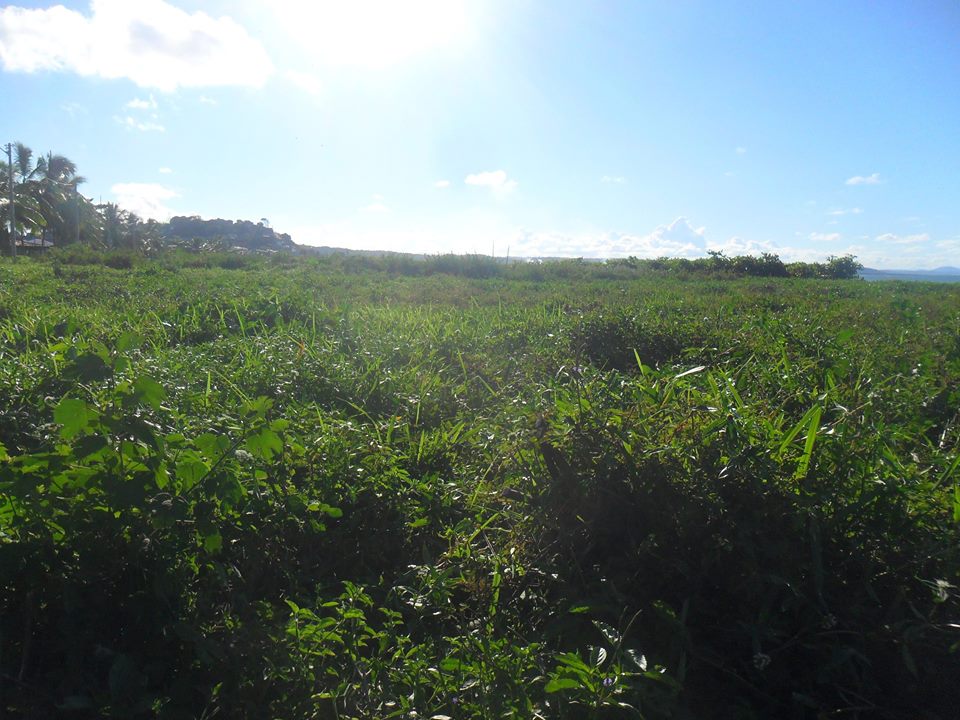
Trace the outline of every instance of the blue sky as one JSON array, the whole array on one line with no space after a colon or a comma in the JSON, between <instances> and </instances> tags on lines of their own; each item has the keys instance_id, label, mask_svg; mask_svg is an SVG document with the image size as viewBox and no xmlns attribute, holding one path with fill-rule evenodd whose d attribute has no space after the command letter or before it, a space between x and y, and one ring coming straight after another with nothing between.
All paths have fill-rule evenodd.
<instances>
[{"instance_id":1,"label":"blue sky","mask_svg":"<svg viewBox=\"0 0 960 720\"><path fill-rule=\"evenodd\" d=\"M463 252L584 257L776 253L787 261L853 253L869 266L921 268L960 263L960 8L954 0L901 2L667 2L563 0L314 0L101 0L53 4L21 1L0 8L0 138L68 155L87 179L83 192L160 219L179 214L269 221L302 243L417 252Z\"/></svg>"}]
</instances>

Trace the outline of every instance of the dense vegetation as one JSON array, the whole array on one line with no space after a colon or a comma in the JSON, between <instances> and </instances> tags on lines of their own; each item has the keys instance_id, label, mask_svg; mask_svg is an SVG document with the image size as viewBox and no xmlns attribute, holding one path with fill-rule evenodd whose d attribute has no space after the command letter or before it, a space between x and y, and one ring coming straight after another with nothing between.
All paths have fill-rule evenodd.
<instances>
[{"instance_id":1,"label":"dense vegetation","mask_svg":"<svg viewBox=\"0 0 960 720\"><path fill-rule=\"evenodd\" d=\"M191 250L228 250L235 247L256 251L295 251L297 247L288 235L273 231L264 217L258 222L202 219L194 216L175 216L165 223L143 218L110 202L97 204L79 192L79 186L87 180L78 174L76 164L65 156L50 152L35 159L33 150L21 142L11 146L11 163L0 159L0 218L0 253L9 255L51 245L138 252L181 247ZM16 232L11 235L11 199Z\"/></svg>"},{"instance_id":2,"label":"dense vegetation","mask_svg":"<svg viewBox=\"0 0 960 720\"><path fill-rule=\"evenodd\" d=\"M519 266L516 277L475 277L471 258L432 274L341 257L322 260L178 254L137 260L124 269L52 260L0 264L0 711L15 716L210 718L456 717L635 718L953 718L956 712L960 503L960 287L795 279L685 280L642 275L624 266Z\"/></svg>"}]
</instances>

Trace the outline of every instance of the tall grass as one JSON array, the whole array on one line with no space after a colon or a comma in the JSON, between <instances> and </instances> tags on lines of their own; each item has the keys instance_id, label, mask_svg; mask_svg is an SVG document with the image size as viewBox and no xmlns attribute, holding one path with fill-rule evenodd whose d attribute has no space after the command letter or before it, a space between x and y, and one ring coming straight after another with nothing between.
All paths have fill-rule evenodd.
<instances>
[{"instance_id":1,"label":"tall grass","mask_svg":"<svg viewBox=\"0 0 960 720\"><path fill-rule=\"evenodd\" d=\"M785 279L677 281L648 276L508 279L498 272L412 274L363 266L344 274L346 260L296 263L255 258L234 267L141 260L129 268L30 261L0 266L0 704L9 716L146 717L503 717L612 718L774 717L951 718L958 679L958 531L960 520L960 288Z\"/></svg>"}]
</instances>

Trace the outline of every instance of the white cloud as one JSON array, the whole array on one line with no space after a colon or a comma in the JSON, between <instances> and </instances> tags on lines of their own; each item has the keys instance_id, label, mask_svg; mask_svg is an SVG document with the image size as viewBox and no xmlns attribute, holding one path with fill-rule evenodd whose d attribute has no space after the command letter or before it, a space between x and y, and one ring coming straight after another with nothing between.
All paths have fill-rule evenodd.
<instances>
[{"instance_id":1,"label":"white cloud","mask_svg":"<svg viewBox=\"0 0 960 720\"><path fill-rule=\"evenodd\" d=\"M11 5L0 10L0 63L9 72L68 71L81 75L110 79L127 78L139 86L170 92L180 87L197 87L223 85L261 86L272 71L272 64L261 44L229 17L214 18L202 12L189 13L162 0L92 0L89 15L59 5L46 9L30 9Z\"/></svg>"},{"instance_id":2,"label":"white cloud","mask_svg":"<svg viewBox=\"0 0 960 720\"><path fill-rule=\"evenodd\" d=\"M469 185L488 187L496 191L509 192L516 188L518 183L514 180L508 178L506 172L502 170L486 171L467 175L464 182Z\"/></svg>"},{"instance_id":3,"label":"white cloud","mask_svg":"<svg viewBox=\"0 0 960 720\"><path fill-rule=\"evenodd\" d=\"M848 209L837 209L829 212L828 215L832 216L859 215L864 211L861 208L855 207Z\"/></svg>"},{"instance_id":4,"label":"white cloud","mask_svg":"<svg viewBox=\"0 0 960 720\"><path fill-rule=\"evenodd\" d=\"M874 173L868 176L854 176L847 179L845 184L853 186L860 185L876 185L881 183L882 181L878 173Z\"/></svg>"},{"instance_id":5,"label":"white cloud","mask_svg":"<svg viewBox=\"0 0 960 720\"><path fill-rule=\"evenodd\" d=\"M135 110L157 110L158 105L152 93L147 99L135 98L126 103L125 107Z\"/></svg>"},{"instance_id":6,"label":"white cloud","mask_svg":"<svg viewBox=\"0 0 960 720\"><path fill-rule=\"evenodd\" d=\"M920 269L957 264L956 259L960 250L960 242L953 240L927 242L928 238L924 235L916 236L899 236L892 234L884 234L872 239L867 238L864 244L852 246L845 251L855 255L867 267L886 269Z\"/></svg>"},{"instance_id":7,"label":"white cloud","mask_svg":"<svg viewBox=\"0 0 960 720\"><path fill-rule=\"evenodd\" d=\"M636 235L620 233L608 233L573 235L554 233L519 231L510 243L512 255L516 257L566 257L607 258L622 257L655 258L664 256L693 258L704 255L706 251L704 228L694 228L685 218L681 217L667 225L660 225L647 235Z\"/></svg>"},{"instance_id":8,"label":"white cloud","mask_svg":"<svg viewBox=\"0 0 960 720\"><path fill-rule=\"evenodd\" d=\"M112 186L111 191L116 198L116 204L122 208L136 214L145 219L151 218L160 221L168 221L175 212L166 206L165 202L178 197L178 192L156 183L120 183Z\"/></svg>"},{"instance_id":9,"label":"white cloud","mask_svg":"<svg viewBox=\"0 0 960 720\"><path fill-rule=\"evenodd\" d=\"M765 253L776 255L785 263L800 261L809 262L823 260L829 253L814 249L779 245L773 242L761 240L753 240L735 236L721 242L708 241L705 250L724 253L727 257L748 256L757 257Z\"/></svg>"},{"instance_id":10,"label":"white cloud","mask_svg":"<svg viewBox=\"0 0 960 720\"><path fill-rule=\"evenodd\" d=\"M154 120L148 120L142 121L128 115L126 116L114 116L114 120L128 130L136 130L144 132L148 132L152 131L161 132L165 132L165 127Z\"/></svg>"},{"instance_id":11,"label":"white cloud","mask_svg":"<svg viewBox=\"0 0 960 720\"><path fill-rule=\"evenodd\" d=\"M161 174L172 174L173 172L172 168L166 167L162 167L157 170Z\"/></svg>"},{"instance_id":12,"label":"white cloud","mask_svg":"<svg viewBox=\"0 0 960 720\"><path fill-rule=\"evenodd\" d=\"M464 227L462 232L453 234L429 227L405 227L392 223L387 227L371 227L365 223L378 223L376 218L369 216L359 216L355 219L318 225L298 225L294 223L283 224L296 242L314 246L323 245L342 248L430 254L447 253L468 253L488 251L494 239L498 248L506 248L513 234L500 231L489 232L489 228ZM274 224L279 227L282 223L278 222Z\"/></svg>"},{"instance_id":13,"label":"white cloud","mask_svg":"<svg viewBox=\"0 0 960 720\"><path fill-rule=\"evenodd\" d=\"M518 258L528 257L611 258L633 256L647 259L665 256L690 258L705 257L709 251L719 251L728 256L774 254L784 262L823 262L830 256L853 255L868 268L928 268L955 264L960 252L960 238L902 244L889 243L888 239L905 239L898 236L861 236L850 243L838 235L821 235L830 245L809 244L807 235L798 233L794 244L787 245L735 236L723 241L710 240L703 227L696 227L682 217L645 235L613 232L572 233L535 231L501 224L488 215L467 215L445 229L438 227L403 227L392 222L388 227L376 227L377 218L358 215L354 220L324 225L298 226L292 222L282 223L297 242L346 248L434 254L439 253L489 253L494 246L497 254Z\"/></svg>"},{"instance_id":14,"label":"white cloud","mask_svg":"<svg viewBox=\"0 0 960 720\"><path fill-rule=\"evenodd\" d=\"M808 235L808 239L812 242L829 242L831 243L839 241L843 236L839 233L827 233L813 232Z\"/></svg>"},{"instance_id":15,"label":"white cloud","mask_svg":"<svg viewBox=\"0 0 960 720\"><path fill-rule=\"evenodd\" d=\"M450 180L439 180L434 183L434 187L440 189L444 189L450 186Z\"/></svg>"},{"instance_id":16,"label":"white cloud","mask_svg":"<svg viewBox=\"0 0 960 720\"><path fill-rule=\"evenodd\" d=\"M626 177L620 176L611 176L605 175L601 177L601 182L611 184L625 184L627 181Z\"/></svg>"},{"instance_id":17,"label":"white cloud","mask_svg":"<svg viewBox=\"0 0 960 720\"><path fill-rule=\"evenodd\" d=\"M321 95L322 87L322 83L317 77L309 73L291 70L287 70L284 74L287 80L300 89L309 94L315 96Z\"/></svg>"},{"instance_id":18,"label":"white cloud","mask_svg":"<svg viewBox=\"0 0 960 720\"><path fill-rule=\"evenodd\" d=\"M87 112L86 108L77 102L66 102L60 106L63 111L72 118L79 114L86 114Z\"/></svg>"},{"instance_id":19,"label":"white cloud","mask_svg":"<svg viewBox=\"0 0 960 720\"><path fill-rule=\"evenodd\" d=\"M361 209L365 212L377 214L387 213L391 209L383 203L383 196L379 194L374 194L371 198L373 202Z\"/></svg>"},{"instance_id":20,"label":"white cloud","mask_svg":"<svg viewBox=\"0 0 960 720\"><path fill-rule=\"evenodd\" d=\"M930 240L930 236L926 233L901 236L891 233L886 233L876 237L876 241L880 243L887 243L897 245L915 245L921 243L925 243Z\"/></svg>"},{"instance_id":21,"label":"white cloud","mask_svg":"<svg viewBox=\"0 0 960 720\"><path fill-rule=\"evenodd\" d=\"M666 255L681 257L689 257L696 256L702 253L706 245L705 234L705 227L696 228L684 217L679 217L668 225L661 225L648 235L641 238L635 239L635 243L645 254L630 253L640 257L655 257Z\"/></svg>"},{"instance_id":22,"label":"white cloud","mask_svg":"<svg viewBox=\"0 0 960 720\"><path fill-rule=\"evenodd\" d=\"M199 98L199 102L206 105L215 106L219 104L217 100L204 95L200 95Z\"/></svg>"},{"instance_id":23,"label":"white cloud","mask_svg":"<svg viewBox=\"0 0 960 720\"><path fill-rule=\"evenodd\" d=\"M720 252L729 257L733 257L743 255L757 255L767 252L776 252L772 243L765 241L760 241L748 240L738 236L734 236L723 242L707 242L706 247L708 251Z\"/></svg>"},{"instance_id":24,"label":"white cloud","mask_svg":"<svg viewBox=\"0 0 960 720\"><path fill-rule=\"evenodd\" d=\"M747 152L747 148L740 146L739 146L735 148L735 150L736 154L741 155L746 154Z\"/></svg>"}]
</instances>

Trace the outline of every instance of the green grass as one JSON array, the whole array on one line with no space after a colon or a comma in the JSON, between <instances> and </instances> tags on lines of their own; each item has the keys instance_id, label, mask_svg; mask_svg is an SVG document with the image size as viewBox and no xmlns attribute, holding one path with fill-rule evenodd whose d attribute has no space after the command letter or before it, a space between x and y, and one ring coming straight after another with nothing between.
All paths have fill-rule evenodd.
<instances>
[{"instance_id":1,"label":"green grass","mask_svg":"<svg viewBox=\"0 0 960 720\"><path fill-rule=\"evenodd\" d=\"M476 278L433 260L431 275L389 267L346 267L347 261L219 260L170 255L121 267L24 261L0 267L0 707L10 717L555 718L951 718L960 677L958 587L960 510L960 287L790 279L686 280L582 270L561 279L550 268Z\"/></svg>"}]
</instances>

